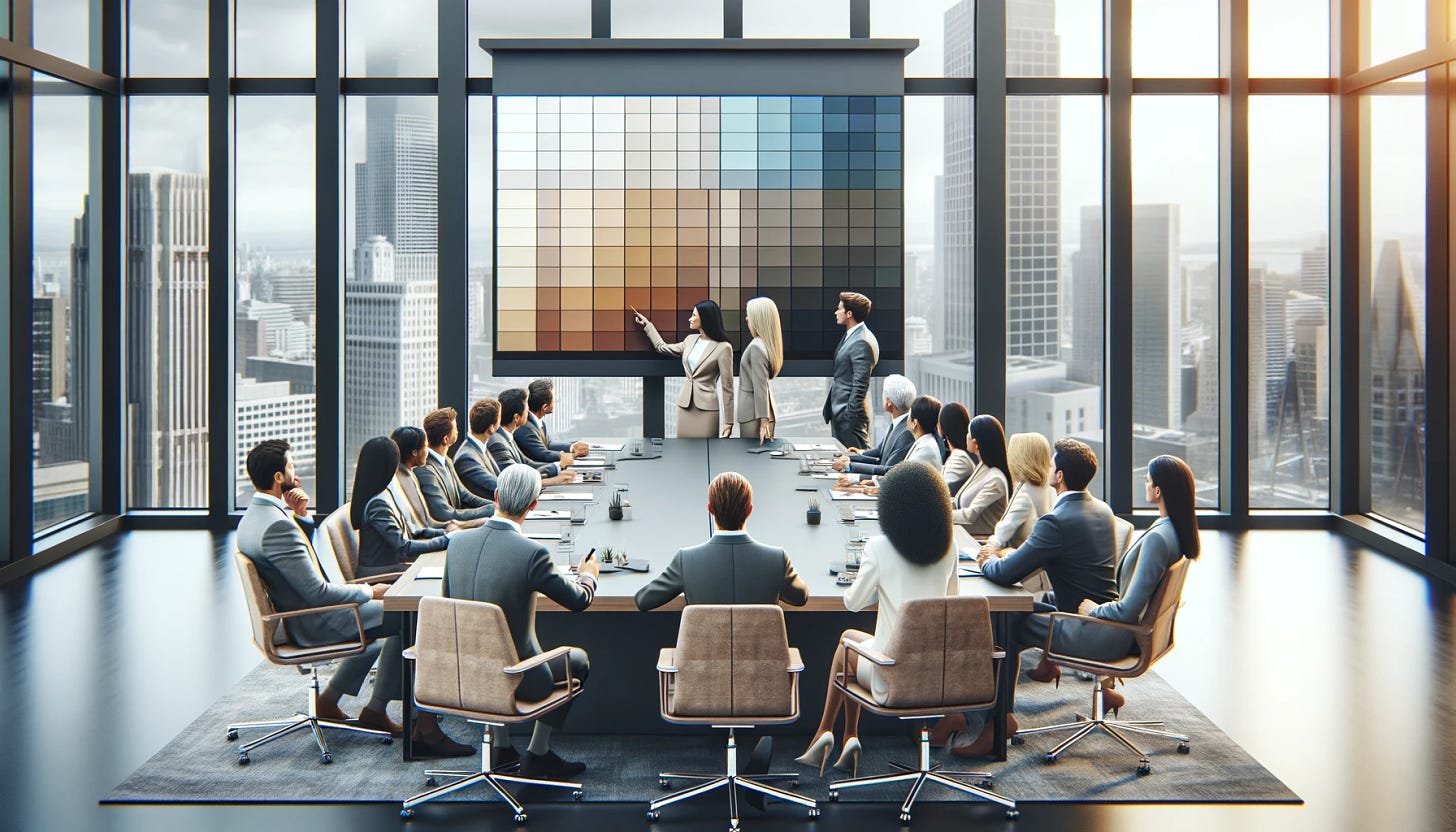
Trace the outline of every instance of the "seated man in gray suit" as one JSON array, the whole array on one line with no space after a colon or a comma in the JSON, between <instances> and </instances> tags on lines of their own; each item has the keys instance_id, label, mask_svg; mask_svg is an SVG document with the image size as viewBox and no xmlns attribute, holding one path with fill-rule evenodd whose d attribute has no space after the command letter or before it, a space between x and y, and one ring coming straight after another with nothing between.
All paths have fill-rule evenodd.
<instances>
[{"instance_id":1,"label":"seated man in gray suit","mask_svg":"<svg viewBox=\"0 0 1456 832\"><path fill-rule=\"evenodd\" d=\"M575 472L562 471L562 466L555 462L535 462L525 457L514 438L514 432L526 423L528 393L523 387L504 390L499 396L500 408L500 428L488 438L487 447L501 469L516 464L526 464L537 470L541 474L543 486L547 486L575 482Z\"/></svg>"},{"instance_id":2,"label":"seated man in gray suit","mask_svg":"<svg viewBox=\"0 0 1456 832\"><path fill-rule=\"evenodd\" d=\"M528 465L512 465L500 473L496 494L497 513L481 527L455 534L447 551L446 568L441 590L443 596L493 603L503 609L520 660L543 653L535 632L536 596L539 592L572 612L586 609L593 600L599 566L593 558L584 559L576 575L564 575L556 571L547 547L522 535L520 525L528 513L536 507L541 488L540 474ZM570 709L569 703L536 720L526 753L518 756L508 745L507 732L492 732L500 747L494 759L509 761L520 758L522 777L569 780L585 772L586 764L565 760L550 749L551 730L562 727ZM584 682L590 670L585 652L573 648L567 656L525 672L515 695L524 702L547 698L555 685L568 677Z\"/></svg>"},{"instance_id":3,"label":"seated man in gray suit","mask_svg":"<svg viewBox=\"0 0 1456 832\"><path fill-rule=\"evenodd\" d=\"M498 475L501 469L487 446L490 436L500 428L500 405L498 399L486 398L473 403L468 415L469 433L456 449L453 460L456 471L464 487L477 496L489 500L494 501Z\"/></svg>"},{"instance_id":4,"label":"seated man in gray suit","mask_svg":"<svg viewBox=\"0 0 1456 832\"><path fill-rule=\"evenodd\" d=\"M1097 458L1088 444L1067 438L1056 441L1051 482L1057 494L1053 509L1039 518L1026 542L1003 556L993 546L982 547L978 558L985 579L1007 587L1044 568L1053 588L1039 599L1038 612L1015 614L1008 647L1009 671L1016 680L1020 673L1020 652L1028 648L1045 646L1049 625L1048 612L1054 609L1075 614L1084 600L1099 604L1118 598L1114 569L1118 551L1115 516L1108 505L1085 491L1097 470ZM954 749L964 756L982 756L991 752L991 726L977 732L979 725L968 725L962 736L977 741ZM959 728L956 717L946 717L937 726L937 734L944 735ZM1032 671L1032 678L1049 673L1054 665ZM986 713L973 711L970 722L981 722ZM1015 731L1015 717L1008 717L1008 736ZM1009 716L1014 706L1014 689L1006 710Z\"/></svg>"},{"instance_id":5,"label":"seated man in gray suit","mask_svg":"<svg viewBox=\"0 0 1456 832\"><path fill-rule=\"evenodd\" d=\"M380 666L369 702L360 712L357 724L401 736L402 728L387 716L388 701L398 697L401 685L401 642L396 621L384 619L382 597L391 584L358 585L330 583L299 520L307 512L308 496L299 487L288 443L281 440L266 440L253 447L246 458L246 470L257 491L239 524L236 541L240 552L255 564L276 610L283 612L342 604L357 604L369 645L363 653L343 660L318 700L318 716L336 720L350 719L337 705L343 694L357 695L376 658ZM353 615L347 609L289 620L287 630L291 639L302 647L325 645L359 638ZM434 715L421 713L415 724L414 747L417 756L465 756L474 753L473 747L453 742L440 731Z\"/></svg>"},{"instance_id":6,"label":"seated man in gray suit","mask_svg":"<svg viewBox=\"0 0 1456 832\"><path fill-rule=\"evenodd\" d=\"M636 593L634 601L639 610L650 610L667 603L681 594L688 604L771 604L781 600L793 607L807 604L808 591L783 549L763 544L752 539L743 528L753 508L751 486L743 476L734 472L725 472L714 478L708 489L709 506L717 531L706 543L678 551L664 571Z\"/></svg>"},{"instance_id":7,"label":"seated man in gray suit","mask_svg":"<svg viewBox=\"0 0 1456 832\"><path fill-rule=\"evenodd\" d=\"M840 300L834 314L837 325L845 326L846 332L837 346L834 357L834 371L822 414L825 422L829 424L833 437L847 448L865 448L869 445L871 416L866 398L873 370L878 360L879 350L877 339L864 325L872 306L870 299L859 292L840 292Z\"/></svg>"},{"instance_id":8,"label":"seated man in gray suit","mask_svg":"<svg viewBox=\"0 0 1456 832\"><path fill-rule=\"evenodd\" d=\"M425 464L413 470L429 515L435 522L444 523L453 520L468 527L478 525L494 513L494 505L465 488L451 460L447 455L448 448L458 440L457 415L453 408L447 407L432 412L423 419L428 449Z\"/></svg>"},{"instance_id":9,"label":"seated man in gray suit","mask_svg":"<svg viewBox=\"0 0 1456 832\"><path fill-rule=\"evenodd\" d=\"M554 462L564 467L569 466L575 458L586 456L590 450L588 444L582 441L572 442L552 441L546 429L543 418L554 411L554 389L550 379L539 378L530 382L527 389L528 395L526 421L514 431L513 437L522 453L527 459L537 463Z\"/></svg>"},{"instance_id":10,"label":"seated man in gray suit","mask_svg":"<svg viewBox=\"0 0 1456 832\"><path fill-rule=\"evenodd\" d=\"M883 386L884 398L883 407L892 419L889 429L876 447L862 452L857 448L848 448L848 455L836 458L831 466L836 470L861 475L880 476L905 458L915 441L907 426L907 416L916 397L915 385L906 377L898 373L886 377Z\"/></svg>"}]
</instances>

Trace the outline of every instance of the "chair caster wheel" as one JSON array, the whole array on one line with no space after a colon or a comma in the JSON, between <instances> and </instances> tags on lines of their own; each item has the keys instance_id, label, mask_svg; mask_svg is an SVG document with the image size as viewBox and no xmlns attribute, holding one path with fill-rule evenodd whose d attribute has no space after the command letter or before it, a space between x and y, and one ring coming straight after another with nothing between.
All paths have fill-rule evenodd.
<instances>
[{"instance_id":1,"label":"chair caster wheel","mask_svg":"<svg viewBox=\"0 0 1456 832\"><path fill-rule=\"evenodd\" d=\"M1177 747L1177 753L1184 754L1190 754L1190 744L1186 743L1180 743Z\"/></svg>"},{"instance_id":2,"label":"chair caster wheel","mask_svg":"<svg viewBox=\"0 0 1456 832\"><path fill-rule=\"evenodd\" d=\"M513 816L514 823L523 823L527 821L527 813L518 813Z\"/></svg>"},{"instance_id":3,"label":"chair caster wheel","mask_svg":"<svg viewBox=\"0 0 1456 832\"><path fill-rule=\"evenodd\" d=\"M670 788L670 783L668 779L664 778L660 778L658 782L659 782L659 788L666 789Z\"/></svg>"},{"instance_id":4,"label":"chair caster wheel","mask_svg":"<svg viewBox=\"0 0 1456 832\"><path fill-rule=\"evenodd\" d=\"M410 809L402 809L399 813L400 818L406 820L411 820L414 816L414 810Z\"/></svg>"},{"instance_id":5,"label":"chair caster wheel","mask_svg":"<svg viewBox=\"0 0 1456 832\"><path fill-rule=\"evenodd\" d=\"M250 762L250 758L248 752L240 752L238 755L238 765L248 765Z\"/></svg>"},{"instance_id":6,"label":"chair caster wheel","mask_svg":"<svg viewBox=\"0 0 1456 832\"><path fill-rule=\"evenodd\" d=\"M327 765L332 763L334 759L332 753L324 753L320 755L320 760L321 764Z\"/></svg>"},{"instance_id":7,"label":"chair caster wheel","mask_svg":"<svg viewBox=\"0 0 1456 832\"><path fill-rule=\"evenodd\" d=\"M1013 735L1008 742L1013 745L1020 746L1025 744L1025 738L1019 735Z\"/></svg>"},{"instance_id":8,"label":"chair caster wheel","mask_svg":"<svg viewBox=\"0 0 1456 832\"><path fill-rule=\"evenodd\" d=\"M989 778L979 780L978 785L979 787L985 789L990 789L994 788L994 781Z\"/></svg>"},{"instance_id":9,"label":"chair caster wheel","mask_svg":"<svg viewBox=\"0 0 1456 832\"><path fill-rule=\"evenodd\" d=\"M432 788L438 786L438 781L436 777L431 776L427 776L424 781L425 786Z\"/></svg>"},{"instance_id":10,"label":"chair caster wheel","mask_svg":"<svg viewBox=\"0 0 1456 832\"><path fill-rule=\"evenodd\" d=\"M909 823L911 820L911 813L899 813L899 820L903 823Z\"/></svg>"},{"instance_id":11,"label":"chair caster wheel","mask_svg":"<svg viewBox=\"0 0 1456 832\"><path fill-rule=\"evenodd\" d=\"M1057 762L1057 756L1049 752L1044 755L1044 763L1049 765L1053 764Z\"/></svg>"},{"instance_id":12,"label":"chair caster wheel","mask_svg":"<svg viewBox=\"0 0 1456 832\"><path fill-rule=\"evenodd\" d=\"M821 813L819 809L815 808L808 809L808 818L813 819L820 817Z\"/></svg>"},{"instance_id":13,"label":"chair caster wheel","mask_svg":"<svg viewBox=\"0 0 1456 832\"><path fill-rule=\"evenodd\" d=\"M574 790L571 794L573 801L580 802L583 798L583 790Z\"/></svg>"},{"instance_id":14,"label":"chair caster wheel","mask_svg":"<svg viewBox=\"0 0 1456 832\"><path fill-rule=\"evenodd\" d=\"M832 802L838 802L840 796L838 790L830 790L828 794L828 799Z\"/></svg>"},{"instance_id":15,"label":"chair caster wheel","mask_svg":"<svg viewBox=\"0 0 1456 832\"><path fill-rule=\"evenodd\" d=\"M1138 766L1137 771L1138 775L1146 775L1150 774L1152 770L1150 764L1144 763Z\"/></svg>"},{"instance_id":16,"label":"chair caster wheel","mask_svg":"<svg viewBox=\"0 0 1456 832\"><path fill-rule=\"evenodd\" d=\"M236 741L239 736L238 732L235 730L229 730L226 734L226 740L229 742Z\"/></svg>"},{"instance_id":17,"label":"chair caster wheel","mask_svg":"<svg viewBox=\"0 0 1456 832\"><path fill-rule=\"evenodd\" d=\"M394 741L394 737L386 735L380 739L380 743L384 745L391 745Z\"/></svg>"},{"instance_id":18,"label":"chair caster wheel","mask_svg":"<svg viewBox=\"0 0 1456 832\"><path fill-rule=\"evenodd\" d=\"M650 822L655 822L660 819L660 811L650 810L646 814L646 819Z\"/></svg>"},{"instance_id":19,"label":"chair caster wheel","mask_svg":"<svg viewBox=\"0 0 1456 832\"><path fill-rule=\"evenodd\" d=\"M1014 820L1019 818L1019 810L1015 809L1008 809L1005 813L1005 818L1009 820Z\"/></svg>"}]
</instances>

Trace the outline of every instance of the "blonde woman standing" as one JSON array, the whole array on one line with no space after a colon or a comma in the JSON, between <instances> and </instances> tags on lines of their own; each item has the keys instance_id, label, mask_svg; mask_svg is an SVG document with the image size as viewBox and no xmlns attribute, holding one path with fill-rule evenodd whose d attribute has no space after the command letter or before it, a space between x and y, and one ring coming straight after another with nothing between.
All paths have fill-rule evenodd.
<instances>
[{"instance_id":1,"label":"blonde woman standing","mask_svg":"<svg viewBox=\"0 0 1456 832\"><path fill-rule=\"evenodd\" d=\"M753 339L743 351L740 362L736 419L739 423L740 435L745 438L758 437L760 446L765 440L773 438L776 420L776 409L773 402L770 380L778 376L783 364L783 340L779 314L776 304L768 297L754 297L746 303L746 320Z\"/></svg>"}]
</instances>

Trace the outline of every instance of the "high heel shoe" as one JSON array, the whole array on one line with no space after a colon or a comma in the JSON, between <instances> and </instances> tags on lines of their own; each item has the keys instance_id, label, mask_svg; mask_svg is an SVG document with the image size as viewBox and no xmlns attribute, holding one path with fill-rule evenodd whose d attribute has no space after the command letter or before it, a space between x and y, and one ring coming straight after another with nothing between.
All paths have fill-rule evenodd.
<instances>
[{"instance_id":1,"label":"high heel shoe","mask_svg":"<svg viewBox=\"0 0 1456 832\"><path fill-rule=\"evenodd\" d=\"M1126 699L1124 695L1113 690L1116 681L1116 677L1108 677L1101 682L1103 707L1103 713L1111 712L1116 719L1120 708L1126 704Z\"/></svg>"},{"instance_id":2,"label":"high heel shoe","mask_svg":"<svg viewBox=\"0 0 1456 832\"><path fill-rule=\"evenodd\" d=\"M821 778L827 763L828 758L834 749L835 741L832 731L825 731L817 737L808 749L801 755L794 760L801 764L811 766L818 765Z\"/></svg>"},{"instance_id":3,"label":"high heel shoe","mask_svg":"<svg viewBox=\"0 0 1456 832\"><path fill-rule=\"evenodd\" d=\"M1034 668L1027 673L1032 680L1040 682L1054 682L1058 690L1062 667L1043 658L1041 662Z\"/></svg>"},{"instance_id":4,"label":"high heel shoe","mask_svg":"<svg viewBox=\"0 0 1456 832\"><path fill-rule=\"evenodd\" d=\"M837 770L851 773L851 777L857 777L857 769L862 747L858 737L851 737L845 741L843 750L834 766Z\"/></svg>"}]
</instances>

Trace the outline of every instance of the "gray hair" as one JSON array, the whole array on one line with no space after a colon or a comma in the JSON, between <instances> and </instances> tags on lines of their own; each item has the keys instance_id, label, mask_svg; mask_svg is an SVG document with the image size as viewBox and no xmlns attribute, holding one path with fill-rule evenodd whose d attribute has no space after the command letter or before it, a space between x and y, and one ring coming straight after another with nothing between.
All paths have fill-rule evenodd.
<instances>
[{"instance_id":1,"label":"gray hair","mask_svg":"<svg viewBox=\"0 0 1456 832\"><path fill-rule=\"evenodd\" d=\"M915 386L905 375L893 374L885 378L883 385L884 398L890 402L897 411L904 412L909 410L917 394Z\"/></svg>"},{"instance_id":2,"label":"gray hair","mask_svg":"<svg viewBox=\"0 0 1456 832\"><path fill-rule=\"evenodd\" d=\"M519 515L525 513L530 505L537 500L541 492L541 475L535 468L526 464L515 464L507 467L498 477L496 495L499 511L509 515Z\"/></svg>"}]
</instances>

